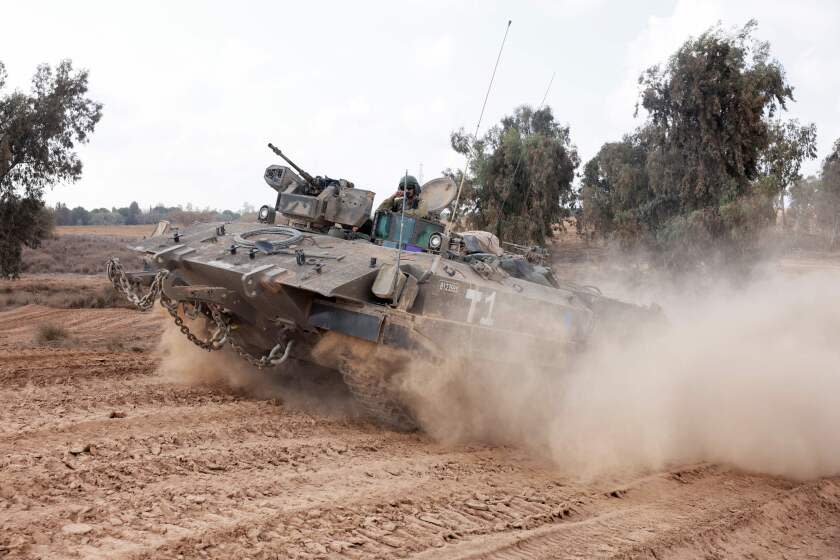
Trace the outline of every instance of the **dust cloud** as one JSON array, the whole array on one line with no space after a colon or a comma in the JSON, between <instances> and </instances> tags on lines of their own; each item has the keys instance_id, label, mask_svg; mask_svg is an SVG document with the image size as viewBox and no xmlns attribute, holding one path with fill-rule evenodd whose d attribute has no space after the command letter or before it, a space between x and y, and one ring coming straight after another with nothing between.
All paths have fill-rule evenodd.
<instances>
[{"instance_id":1,"label":"dust cloud","mask_svg":"<svg viewBox=\"0 0 840 560\"><path fill-rule=\"evenodd\" d=\"M776 272L737 288L723 283L702 293L684 290L659 293L669 323L625 343L600 339L567 370L531 364L528 356L515 356L515 368L492 365L466 375L457 367L409 371L402 383L426 431L445 443L476 441L523 446L555 463L564 474L585 479L706 461L751 471L802 479L840 473L840 276L824 273L793 275Z\"/></svg>"},{"instance_id":2,"label":"dust cloud","mask_svg":"<svg viewBox=\"0 0 840 560\"><path fill-rule=\"evenodd\" d=\"M252 370L237 362L235 357L226 352L208 352L191 343L171 320L167 320L157 351L160 362L158 373L170 380L192 384L222 385L233 391L241 391L263 398L274 398L280 396L280 389L275 382L264 376L260 376L258 370ZM200 337L206 336L194 321L189 323L190 328Z\"/></svg>"},{"instance_id":3,"label":"dust cloud","mask_svg":"<svg viewBox=\"0 0 840 560\"><path fill-rule=\"evenodd\" d=\"M295 410L313 413L333 418L350 419L359 417L361 412L339 377L314 366L306 366L290 361L285 364L281 371L266 369L261 370L246 363L227 346L219 351L206 351L191 343L171 320L167 320L156 352L160 362L158 372L161 376L174 382L192 385L207 385L217 387L221 390L259 400L273 400ZM200 338L206 336L201 325L191 320L190 327Z\"/></svg>"},{"instance_id":4,"label":"dust cloud","mask_svg":"<svg viewBox=\"0 0 840 560\"><path fill-rule=\"evenodd\" d=\"M655 289L667 317L667 324L623 342L595 336L595 343L567 367L546 367L514 348L508 349L514 365L483 364L477 371L458 364L410 369L403 374L402 387L424 431L445 444L481 442L522 447L554 463L565 476L589 479L663 468L681 463L712 462L751 471L802 479L840 473L840 275L821 271L786 275L776 270L746 284L712 283L706 278L701 290L682 285L679 290ZM194 346L169 321L160 343L161 375L187 384L217 384L251 398L278 399L291 408L335 417L358 418L362 414L340 381L306 373L280 375L251 368L230 351L206 352ZM621 295L626 298L640 292L631 285ZM647 299L651 286L643 284Z\"/></svg>"}]
</instances>

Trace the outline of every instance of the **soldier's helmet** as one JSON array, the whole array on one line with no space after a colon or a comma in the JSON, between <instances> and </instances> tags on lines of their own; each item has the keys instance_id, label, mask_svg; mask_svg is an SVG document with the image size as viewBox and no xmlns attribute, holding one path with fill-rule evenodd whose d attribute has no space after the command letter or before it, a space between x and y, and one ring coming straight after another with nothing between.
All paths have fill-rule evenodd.
<instances>
[{"instance_id":1,"label":"soldier's helmet","mask_svg":"<svg viewBox=\"0 0 840 560\"><path fill-rule=\"evenodd\" d=\"M399 184L399 190L402 190L406 188L406 186L411 190L413 189L418 195L420 191L420 186L418 180L413 176L409 175L401 177Z\"/></svg>"}]
</instances>

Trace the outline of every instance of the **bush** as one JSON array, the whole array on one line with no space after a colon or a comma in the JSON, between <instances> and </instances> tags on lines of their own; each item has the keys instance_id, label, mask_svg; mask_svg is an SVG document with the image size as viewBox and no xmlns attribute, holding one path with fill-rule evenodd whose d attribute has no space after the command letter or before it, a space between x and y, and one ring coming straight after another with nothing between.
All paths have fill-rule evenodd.
<instances>
[{"instance_id":1,"label":"bush","mask_svg":"<svg viewBox=\"0 0 840 560\"><path fill-rule=\"evenodd\" d=\"M51 323L47 323L39 326L36 339L38 343L42 345L55 343L65 339L68 337L68 332L62 327Z\"/></svg>"}]
</instances>

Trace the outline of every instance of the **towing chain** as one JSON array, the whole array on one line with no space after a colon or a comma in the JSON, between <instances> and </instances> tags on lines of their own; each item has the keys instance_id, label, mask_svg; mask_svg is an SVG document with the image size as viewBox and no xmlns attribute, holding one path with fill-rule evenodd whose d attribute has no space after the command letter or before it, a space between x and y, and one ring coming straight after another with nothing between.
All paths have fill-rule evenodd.
<instances>
[{"instance_id":1,"label":"towing chain","mask_svg":"<svg viewBox=\"0 0 840 560\"><path fill-rule=\"evenodd\" d=\"M230 331L230 325L217 306L197 301L183 304L184 315L193 319L202 314L211 319L215 323L217 328L207 340L203 340L194 335L178 313L179 302L174 301L165 294L162 289L162 284L169 274L167 269L160 270L155 276L147 293L141 296L129 280L118 258L113 257L107 261L106 268L107 275L116 291L121 293L142 312L150 310L159 296L161 305L165 308L174 319L176 325L189 340L201 348L207 350L218 350L225 344Z\"/></svg>"},{"instance_id":2,"label":"towing chain","mask_svg":"<svg viewBox=\"0 0 840 560\"><path fill-rule=\"evenodd\" d=\"M231 337L228 341L230 345L238 354L241 357L250 364L258 369L262 369L268 367L274 367L278 366L286 361L290 353L294 341L289 339L284 347L280 344L275 345L270 352L263 356L257 357L247 351ZM277 356L282 351L282 355Z\"/></svg>"},{"instance_id":3,"label":"towing chain","mask_svg":"<svg viewBox=\"0 0 840 560\"><path fill-rule=\"evenodd\" d=\"M147 293L141 296L128 279L118 258L111 258L107 263L107 275L116 290L122 294L141 311L148 311L154 304L155 300L159 297L161 306L165 308L173 318L176 325L187 338L198 347L208 351L219 350L227 343L247 362L258 369L277 366L285 362L289 356L294 341L290 340L284 345L277 344L266 355L258 357L250 353L231 336L231 325L220 306L199 301L174 301L163 292L162 284L170 272L165 269L160 270L155 276ZM195 320L200 314L211 320L216 327L209 337L203 340L194 334L178 312L180 304L185 316Z\"/></svg>"},{"instance_id":4,"label":"towing chain","mask_svg":"<svg viewBox=\"0 0 840 560\"><path fill-rule=\"evenodd\" d=\"M230 323L223 315L219 306L198 301L191 302L176 302L161 292L161 304L173 318L176 325L187 338L198 347L208 351L219 350L225 345L230 335ZM183 318L178 313L179 303L183 307L185 316L196 317L201 314L215 322L216 328L206 340L197 337L184 322Z\"/></svg>"},{"instance_id":5,"label":"towing chain","mask_svg":"<svg viewBox=\"0 0 840 560\"><path fill-rule=\"evenodd\" d=\"M159 271L154 278L147 293L141 296L137 294L136 290L128 279L122 266L118 258L113 257L106 263L106 270L107 276L116 290L121 293L142 312L150 310L158 296L162 293L162 283L170 271L164 269Z\"/></svg>"}]
</instances>

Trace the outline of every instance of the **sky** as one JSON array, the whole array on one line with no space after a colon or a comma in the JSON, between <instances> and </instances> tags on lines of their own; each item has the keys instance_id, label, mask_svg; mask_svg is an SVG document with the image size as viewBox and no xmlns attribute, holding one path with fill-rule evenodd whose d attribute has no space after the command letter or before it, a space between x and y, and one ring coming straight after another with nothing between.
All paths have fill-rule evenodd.
<instances>
[{"instance_id":1,"label":"sky","mask_svg":"<svg viewBox=\"0 0 840 560\"><path fill-rule=\"evenodd\" d=\"M103 117L89 143L78 149L85 169L78 183L57 185L47 193L47 201L90 208L124 206L136 200L145 208L158 203L232 209L274 202L274 193L261 179L265 167L281 161L265 147L271 141L311 174L345 178L377 193L377 201L392 193L405 170L427 181L465 163L449 146L449 133L461 127L473 132L508 19L512 22L480 131L484 132L520 104L538 105L555 73L546 101L558 121L568 125L583 162L593 157L604 142L613 141L642 124L644 114L634 118L638 77L645 68L665 61L685 40L720 22L724 28L740 27L751 18L758 20L757 38L770 41L772 54L784 65L796 99L784 117L817 123L820 160L840 134L840 76L837 55L840 51L840 2L801 0L797 2L666 0L635 2L595 0L466 1L310 2L259 1L223 2L1 1L4 21L0 35L0 55L9 75L7 87L27 90L37 64L71 58L76 67L89 69L90 97L104 103ZM806 174L819 170L816 160L805 165Z\"/></svg>"}]
</instances>

